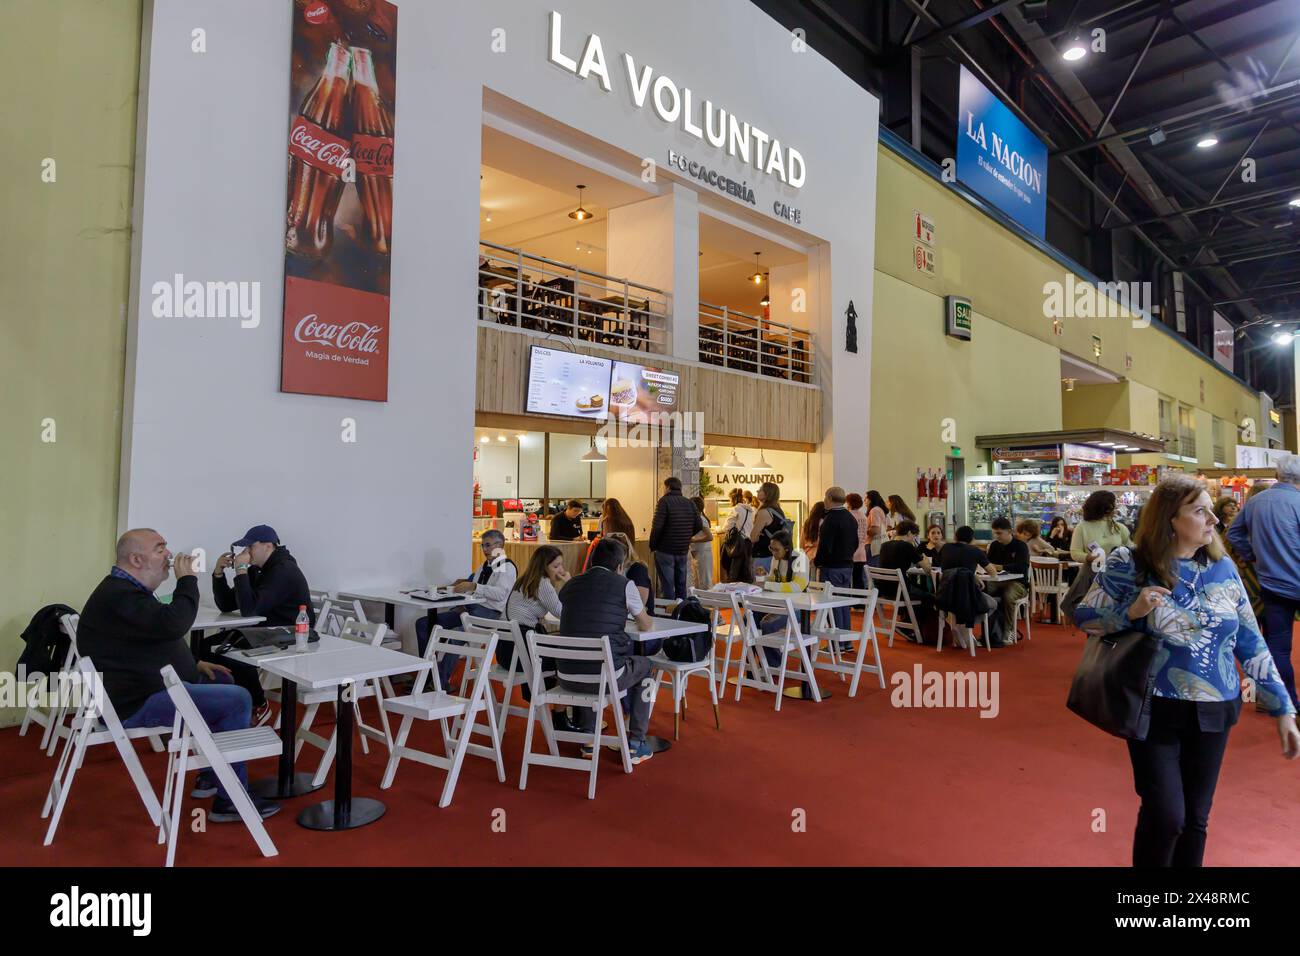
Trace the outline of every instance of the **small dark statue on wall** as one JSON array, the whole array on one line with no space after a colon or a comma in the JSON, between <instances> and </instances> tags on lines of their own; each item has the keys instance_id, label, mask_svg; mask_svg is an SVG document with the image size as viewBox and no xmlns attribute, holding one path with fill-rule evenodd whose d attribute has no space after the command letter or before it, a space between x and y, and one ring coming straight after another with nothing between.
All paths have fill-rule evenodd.
<instances>
[{"instance_id":1,"label":"small dark statue on wall","mask_svg":"<svg viewBox=\"0 0 1300 956\"><path fill-rule=\"evenodd\" d=\"M857 331L856 326L857 312L851 299L846 310L847 327L846 328L846 351L852 353L857 353Z\"/></svg>"}]
</instances>

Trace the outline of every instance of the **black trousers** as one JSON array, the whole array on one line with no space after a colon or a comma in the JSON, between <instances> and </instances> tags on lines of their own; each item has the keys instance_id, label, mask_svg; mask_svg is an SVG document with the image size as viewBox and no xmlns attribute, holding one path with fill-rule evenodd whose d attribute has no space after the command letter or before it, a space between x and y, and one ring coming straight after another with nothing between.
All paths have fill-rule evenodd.
<instances>
[{"instance_id":1,"label":"black trousers","mask_svg":"<svg viewBox=\"0 0 1300 956\"><path fill-rule=\"evenodd\" d=\"M1201 867L1207 835L1208 819L1231 724L1227 722L1220 732L1201 731L1195 702L1153 697L1150 728L1145 741L1127 741L1137 790L1141 802L1134 839L1132 859L1134 867Z\"/></svg>"}]
</instances>

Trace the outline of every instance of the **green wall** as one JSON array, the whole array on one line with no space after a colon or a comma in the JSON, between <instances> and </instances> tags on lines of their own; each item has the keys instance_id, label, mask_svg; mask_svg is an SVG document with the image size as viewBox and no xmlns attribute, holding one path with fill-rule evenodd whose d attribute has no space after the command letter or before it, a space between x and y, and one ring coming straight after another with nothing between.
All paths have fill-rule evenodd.
<instances>
[{"instance_id":1,"label":"green wall","mask_svg":"<svg viewBox=\"0 0 1300 956\"><path fill-rule=\"evenodd\" d=\"M141 0L0 0L9 80L4 115L8 165L0 186L7 222L0 234L0 286L6 291L0 371L7 395L0 407L0 436L5 454L0 539L0 669L11 671L21 650L19 635L34 611L48 603L81 604L111 564L115 536L131 233L130 229L141 16ZM54 159L54 182L42 182L43 162ZM21 711L0 711L0 724L14 723ZM53 442L43 441L45 419L53 419Z\"/></svg>"}]
</instances>

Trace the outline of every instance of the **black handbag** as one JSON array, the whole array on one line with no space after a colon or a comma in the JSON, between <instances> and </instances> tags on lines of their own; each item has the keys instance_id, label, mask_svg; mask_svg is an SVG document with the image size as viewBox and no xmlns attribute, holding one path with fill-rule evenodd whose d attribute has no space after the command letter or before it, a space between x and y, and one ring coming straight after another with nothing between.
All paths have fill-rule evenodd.
<instances>
[{"instance_id":1,"label":"black handbag","mask_svg":"<svg viewBox=\"0 0 1300 956\"><path fill-rule=\"evenodd\" d=\"M1069 692L1067 708L1107 733L1126 739L1144 741L1149 727L1151 700L1156 674L1155 659L1163 643L1163 637L1140 630L1125 630L1109 634L1089 636Z\"/></svg>"}]
</instances>

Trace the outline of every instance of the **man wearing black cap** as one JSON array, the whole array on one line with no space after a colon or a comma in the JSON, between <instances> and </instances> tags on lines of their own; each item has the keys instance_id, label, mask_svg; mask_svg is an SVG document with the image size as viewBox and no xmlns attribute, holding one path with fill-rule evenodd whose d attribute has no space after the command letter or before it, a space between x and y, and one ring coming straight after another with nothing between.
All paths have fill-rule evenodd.
<instances>
[{"instance_id":1,"label":"man wearing black cap","mask_svg":"<svg viewBox=\"0 0 1300 956\"><path fill-rule=\"evenodd\" d=\"M218 558L213 575L213 597L218 608L224 612L239 612L242 616L264 616L266 626L291 626L295 624L299 608L304 606L314 629L315 621L308 582L289 550L281 544L274 529L265 524L253 527L225 553ZM255 722L265 714L267 705L256 666L223 661L231 670L237 682L248 690L253 699ZM223 571L232 565L235 571L233 589L227 582ZM229 635L217 635L207 641L209 645L223 643ZM219 660L205 652L204 659Z\"/></svg>"}]
</instances>

